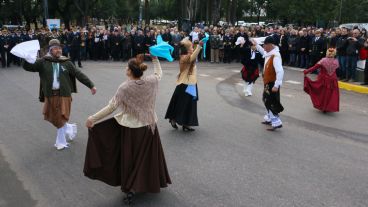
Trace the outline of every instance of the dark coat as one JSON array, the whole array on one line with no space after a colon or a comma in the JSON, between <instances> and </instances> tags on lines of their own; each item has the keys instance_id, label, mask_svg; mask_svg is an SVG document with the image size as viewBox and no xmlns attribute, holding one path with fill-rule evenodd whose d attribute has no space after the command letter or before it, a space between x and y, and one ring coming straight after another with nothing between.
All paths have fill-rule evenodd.
<instances>
[{"instance_id":1,"label":"dark coat","mask_svg":"<svg viewBox=\"0 0 368 207\"><path fill-rule=\"evenodd\" d=\"M76 80L77 78L82 84L86 85L90 89L94 87L93 82L83 73L73 65L69 59L63 56L58 59L54 59L49 55L47 55L42 58L37 60L33 65L25 61L24 62L23 67L26 71L33 72L38 72L40 79L40 94L39 98L42 103L45 97L51 97L52 95L53 71L52 62L58 62L60 66L59 74L60 84L60 96L69 97L71 96L71 93L77 93Z\"/></svg>"},{"instance_id":2,"label":"dark coat","mask_svg":"<svg viewBox=\"0 0 368 207\"><path fill-rule=\"evenodd\" d=\"M313 37L310 43L310 50L311 50L310 54L314 56L317 56L324 57L326 52L327 46L325 38L321 37L320 36L317 41L317 38L318 37Z\"/></svg>"}]
</instances>

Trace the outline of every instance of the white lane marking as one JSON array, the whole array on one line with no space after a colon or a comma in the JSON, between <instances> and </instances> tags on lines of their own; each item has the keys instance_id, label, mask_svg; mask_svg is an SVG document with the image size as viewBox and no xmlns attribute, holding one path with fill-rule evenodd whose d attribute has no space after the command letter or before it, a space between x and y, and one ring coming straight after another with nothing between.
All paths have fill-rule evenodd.
<instances>
[{"instance_id":1,"label":"white lane marking","mask_svg":"<svg viewBox=\"0 0 368 207\"><path fill-rule=\"evenodd\" d=\"M290 98L295 97L293 95L289 94L283 94L282 96Z\"/></svg>"},{"instance_id":2,"label":"white lane marking","mask_svg":"<svg viewBox=\"0 0 368 207\"><path fill-rule=\"evenodd\" d=\"M204 77L209 77L211 75L205 74L199 74L199 76Z\"/></svg>"},{"instance_id":3,"label":"white lane marking","mask_svg":"<svg viewBox=\"0 0 368 207\"><path fill-rule=\"evenodd\" d=\"M301 84L301 82L290 80L288 80L284 82L287 82L285 83L296 84Z\"/></svg>"},{"instance_id":4,"label":"white lane marking","mask_svg":"<svg viewBox=\"0 0 368 207\"><path fill-rule=\"evenodd\" d=\"M301 68L287 67L285 67L286 69L296 71L302 71L306 69Z\"/></svg>"},{"instance_id":5,"label":"white lane marking","mask_svg":"<svg viewBox=\"0 0 368 207\"><path fill-rule=\"evenodd\" d=\"M222 81L226 79L219 77L218 77L214 79L217 79L215 80Z\"/></svg>"},{"instance_id":6,"label":"white lane marking","mask_svg":"<svg viewBox=\"0 0 368 207\"><path fill-rule=\"evenodd\" d=\"M237 73L241 72L238 70L232 70L232 72Z\"/></svg>"}]
</instances>

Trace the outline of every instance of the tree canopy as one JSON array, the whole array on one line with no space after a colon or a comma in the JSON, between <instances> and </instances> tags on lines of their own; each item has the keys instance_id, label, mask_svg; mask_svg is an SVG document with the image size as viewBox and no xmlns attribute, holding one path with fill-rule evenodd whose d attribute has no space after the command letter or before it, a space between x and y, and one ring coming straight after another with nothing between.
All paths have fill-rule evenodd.
<instances>
[{"instance_id":1,"label":"tree canopy","mask_svg":"<svg viewBox=\"0 0 368 207\"><path fill-rule=\"evenodd\" d=\"M315 24L322 23L326 25L331 22L337 22L341 23L352 22L368 22L368 12L365 11L368 7L368 0L310 0L306 1L296 0L48 0L48 8L49 18L60 18L68 27L71 22L82 25L94 19L99 20L121 22L137 21L139 17L140 5L142 5L143 15L143 19L147 22L151 19L160 19L175 20L188 19L194 22L203 21L210 24L216 23L220 20L233 23L239 20L251 22L264 21L278 21L285 24L289 23L301 25L306 24ZM42 22L44 12L44 0L0 0L0 23L5 24L20 24L24 22L29 25L31 23Z\"/></svg>"}]
</instances>

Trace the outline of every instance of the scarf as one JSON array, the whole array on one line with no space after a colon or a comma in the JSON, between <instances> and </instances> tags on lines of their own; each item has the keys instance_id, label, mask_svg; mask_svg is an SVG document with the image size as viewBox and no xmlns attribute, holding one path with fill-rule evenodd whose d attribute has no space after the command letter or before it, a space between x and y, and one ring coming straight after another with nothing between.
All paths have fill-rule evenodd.
<instances>
[{"instance_id":1,"label":"scarf","mask_svg":"<svg viewBox=\"0 0 368 207\"><path fill-rule=\"evenodd\" d=\"M318 64L324 67L329 75L331 76L334 72L335 74L336 69L339 68L339 64L337 60L334 58L326 58L328 57L324 58L318 62Z\"/></svg>"},{"instance_id":2,"label":"scarf","mask_svg":"<svg viewBox=\"0 0 368 207\"><path fill-rule=\"evenodd\" d=\"M280 56L279 49L279 47L278 46L274 46L274 48L269 52L264 51L264 53L263 57L265 58L273 55L277 55Z\"/></svg>"},{"instance_id":3,"label":"scarf","mask_svg":"<svg viewBox=\"0 0 368 207\"><path fill-rule=\"evenodd\" d=\"M69 60L70 59L64 56L59 56L61 57L57 58L53 56L49 53L48 53L42 58L44 59L51 62L57 62L61 63L59 62L64 62Z\"/></svg>"},{"instance_id":4,"label":"scarf","mask_svg":"<svg viewBox=\"0 0 368 207\"><path fill-rule=\"evenodd\" d=\"M114 97L118 104L121 108L123 113L129 114L133 116L141 122L145 124L147 123L154 134L156 125L155 114L155 104L156 96L158 88L158 79L154 75L150 75L139 80L128 80L122 83L119 87Z\"/></svg>"}]
</instances>

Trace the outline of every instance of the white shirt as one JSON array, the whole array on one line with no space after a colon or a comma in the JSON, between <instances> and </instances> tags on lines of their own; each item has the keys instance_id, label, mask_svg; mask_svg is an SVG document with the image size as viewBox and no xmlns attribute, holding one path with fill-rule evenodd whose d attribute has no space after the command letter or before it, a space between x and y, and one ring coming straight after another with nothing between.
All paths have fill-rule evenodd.
<instances>
[{"instance_id":1,"label":"white shirt","mask_svg":"<svg viewBox=\"0 0 368 207\"><path fill-rule=\"evenodd\" d=\"M279 88L282 84L284 74L284 70L283 69L281 55L279 52L279 49L276 45L274 49L269 52L267 52L259 45L257 45L257 50L262 54L265 59L265 61L264 65L265 67L266 66L268 61L272 55L274 55L273 64L276 74L276 80L274 86L274 87ZM264 67L265 68L266 71L266 68Z\"/></svg>"},{"instance_id":2,"label":"white shirt","mask_svg":"<svg viewBox=\"0 0 368 207\"><path fill-rule=\"evenodd\" d=\"M255 59L256 55L256 51L251 50L251 58L252 60Z\"/></svg>"},{"instance_id":3,"label":"white shirt","mask_svg":"<svg viewBox=\"0 0 368 207\"><path fill-rule=\"evenodd\" d=\"M195 40L199 40L199 33L197 32L192 31L190 34L191 37L192 35L192 42L197 41Z\"/></svg>"}]
</instances>

